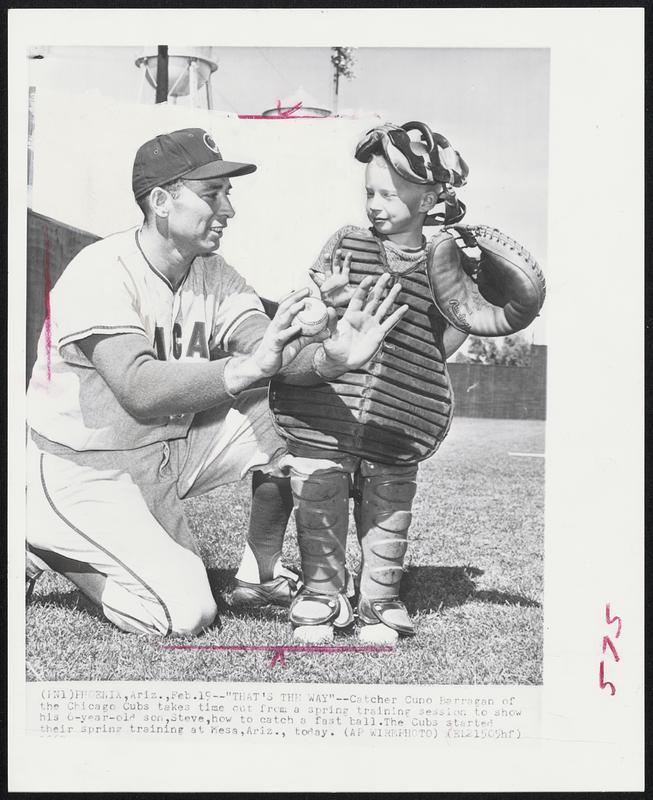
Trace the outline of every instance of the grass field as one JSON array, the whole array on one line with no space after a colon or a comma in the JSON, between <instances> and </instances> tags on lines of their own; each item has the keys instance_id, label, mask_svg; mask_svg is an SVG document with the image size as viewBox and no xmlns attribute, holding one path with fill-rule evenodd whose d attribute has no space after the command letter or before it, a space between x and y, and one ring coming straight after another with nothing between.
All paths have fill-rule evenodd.
<instances>
[{"instance_id":1,"label":"grass field","mask_svg":"<svg viewBox=\"0 0 653 800\"><path fill-rule=\"evenodd\" d=\"M220 626L199 637L170 640L124 634L79 602L77 590L63 578L48 572L39 579L26 613L26 675L28 680L202 680L213 681L460 684L538 684L542 682L542 612L544 489L544 458L509 455L510 453L544 453L544 422L455 418L449 436L437 454L421 466L402 595L417 624L417 636L401 640L391 652L285 653L285 665L270 666L270 654L264 651L166 650L163 645L265 645L292 644L292 632L282 609L238 615L223 611ZM216 595L230 583L240 559L249 510L249 486L244 482L186 502L189 523L197 537ZM297 566L299 561L294 528L291 523L285 545L286 561ZM349 566L357 569L358 551L352 527L348 554ZM337 636L336 645L358 645L356 632Z\"/></svg>"}]
</instances>

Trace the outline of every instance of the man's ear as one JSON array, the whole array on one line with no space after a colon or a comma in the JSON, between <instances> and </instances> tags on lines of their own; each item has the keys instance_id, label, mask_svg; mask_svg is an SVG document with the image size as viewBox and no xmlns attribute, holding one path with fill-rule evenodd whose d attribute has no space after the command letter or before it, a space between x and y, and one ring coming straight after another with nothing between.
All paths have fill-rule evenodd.
<instances>
[{"instance_id":1,"label":"man's ear","mask_svg":"<svg viewBox=\"0 0 653 800\"><path fill-rule=\"evenodd\" d=\"M156 187L151 190L149 197L150 205L155 216L162 218L164 218L168 216L170 210L171 196L167 191L159 187Z\"/></svg>"}]
</instances>

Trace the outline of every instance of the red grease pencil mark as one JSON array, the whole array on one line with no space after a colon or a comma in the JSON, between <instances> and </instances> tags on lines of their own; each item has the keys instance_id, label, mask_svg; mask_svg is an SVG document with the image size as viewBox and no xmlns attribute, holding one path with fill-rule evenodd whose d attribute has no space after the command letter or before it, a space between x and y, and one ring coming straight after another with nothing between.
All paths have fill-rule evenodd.
<instances>
[{"instance_id":1,"label":"red grease pencil mark","mask_svg":"<svg viewBox=\"0 0 653 800\"><path fill-rule=\"evenodd\" d=\"M277 100L276 108L278 116L254 115L238 114L238 119L253 119L276 120L299 119L326 119L325 115L311 115L297 114L296 112L302 108L302 101L300 101L293 106L282 111L280 100Z\"/></svg>"},{"instance_id":2,"label":"red grease pencil mark","mask_svg":"<svg viewBox=\"0 0 653 800\"><path fill-rule=\"evenodd\" d=\"M609 688L611 697L616 694L616 686L613 682L606 680L605 676L606 670L605 660L601 660L599 667L599 685L601 689ZM616 615L612 616L609 602L605 608L605 621L609 626L616 622L617 628L614 634L614 639L618 639L621 633L622 625L622 618ZM607 650L609 650L616 664L620 661L620 657L616 648L610 637L604 634L602 644L602 652L605 656Z\"/></svg>"},{"instance_id":3,"label":"red grease pencil mark","mask_svg":"<svg viewBox=\"0 0 653 800\"><path fill-rule=\"evenodd\" d=\"M278 115L288 117L292 115L302 107L302 102L300 101L293 106L288 108L285 112L281 110L281 104L280 100L277 100L277 104L276 108L277 108Z\"/></svg>"},{"instance_id":4,"label":"red grease pencil mark","mask_svg":"<svg viewBox=\"0 0 653 800\"><path fill-rule=\"evenodd\" d=\"M328 119L328 117L321 115L302 115L286 116L288 115L275 116L253 115L239 114L237 118L242 119L267 120L274 120L278 121L283 120L310 119Z\"/></svg>"},{"instance_id":5,"label":"red grease pencil mark","mask_svg":"<svg viewBox=\"0 0 653 800\"><path fill-rule=\"evenodd\" d=\"M622 621L620 617L616 615L613 617L611 617L610 605L609 602L606 606L606 623L609 625L616 621L617 623L617 631L614 638L619 638L620 632L621 634Z\"/></svg>"},{"instance_id":6,"label":"red grease pencil mark","mask_svg":"<svg viewBox=\"0 0 653 800\"><path fill-rule=\"evenodd\" d=\"M611 696L614 696L616 692L616 688L614 683L605 680L605 665L604 661L601 661L599 671L599 684L601 689L608 688L609 686Z\"/></svg>"},{"instance_id":7,"label":"red grease pencil mark","mask_svg":"<svg viewBox=\"0 0 653 800\"><path fill-rule=\"evenodd\" d=\"M44 341L46 352L46 357L47 379L51 381L51 345L52 341L51 328L51 317L50 296L51 284L49 268L49 241L47 231L44 231L44 301L45 309L44 332Z\"/></svg>"},{"instance_id":8,"label":"red grease pencil mark","mask_svg":"<svg viewBox=\"0 0 653 800\"><path fill-rule=\"evenodd\" d=\"M620 658L616 649L610 638L607 636L603 636L603 642L602 651L605 655L606 649L610 649L611 652L615 661L619 662Z\"/></svg>"},{"instance_id":9,"label":"red grease pencil mark","mask_svg":"<svg viewBox=\"0 0 653 800\"><path fill-rule=\"evenodd\" d=\"M170 650L177 650L252 651L267 651L271 656L269 667L273 668L278 662L285 668L285 652L304 652L313 653L318 652L327 653L354 652L358 653L393 652L395 648L391 646L374 645L358 646L308 645L174 645L163 645L161 649Z\"/></svg>"}]
</instances>

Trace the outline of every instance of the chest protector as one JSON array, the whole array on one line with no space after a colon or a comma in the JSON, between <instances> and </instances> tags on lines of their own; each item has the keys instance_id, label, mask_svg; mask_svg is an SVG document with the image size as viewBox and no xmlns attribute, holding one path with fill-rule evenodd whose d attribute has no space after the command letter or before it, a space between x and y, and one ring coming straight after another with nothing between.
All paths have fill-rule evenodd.
<instances>
[{"instance_id":1,"label":"chest protector","mask_svg":"<svg viewBox=\"0 0 653 800\"><path fill-rule=\"evenodd\" d=\"M410 308L384 340L382 346L364 368L347 373L334 380L313 386L296 386L273 381L270 388L270 404L277 425L293 454L308 457L325 457L324 451L336 451L387 464L407 464L422 461L434 453L448 432L453 409L451 384L446 367L442 338L447 323L433 304L424 259L412 270L399 274L388 261L383 243L371 233L356 227L345 228L333 248L333 254L340 248L343 257L351 251L350 284L357 285L367 276L390 272L398 280L403 286L396 305L407 304ZM341 318L345 311L343 307L337 310Z\"/></svg>"}]
</instances>

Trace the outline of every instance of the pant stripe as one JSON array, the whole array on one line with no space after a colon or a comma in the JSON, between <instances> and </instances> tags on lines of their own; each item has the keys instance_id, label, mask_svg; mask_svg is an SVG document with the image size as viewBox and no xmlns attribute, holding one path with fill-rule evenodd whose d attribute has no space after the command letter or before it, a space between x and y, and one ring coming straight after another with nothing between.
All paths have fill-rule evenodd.
<instances>
[{"instance_id":1,"label":"pant stripe","mask_svg":"<svg viewBox=\"0 0 653 800\"><path fill-rule=\"evenodd\" d=\"M137 628L142 628L145 624L142 619L138 619L138 618L125 612L115 608L103 601L103 607L108 610L123 618L128 620L132 620Z\"/></svg>"},{"instance_id":2,"label":"pant stripe","mask_svg":"<svg viewBox=\"0 0 653 800\"><path fill-rule=\"evenodd\" d=\"M159 595L139 576L116 556L79 529L68 520L57 508L47 489L44 472L44 453L41 453L40 460L40 469L42 488L50 506L57 516L69 527L88 542L108 556L145 588L156 600L161 606L165 614L168 627L164 635L168 635L172 629L172 621L168 608Z\"/></svg>"}]
</instances>

